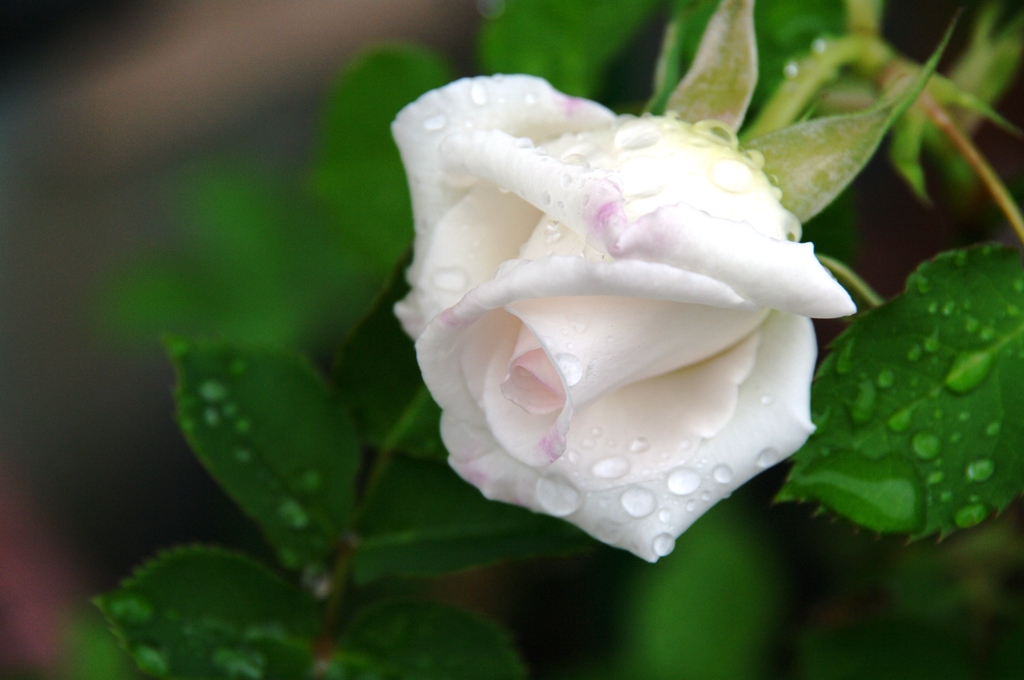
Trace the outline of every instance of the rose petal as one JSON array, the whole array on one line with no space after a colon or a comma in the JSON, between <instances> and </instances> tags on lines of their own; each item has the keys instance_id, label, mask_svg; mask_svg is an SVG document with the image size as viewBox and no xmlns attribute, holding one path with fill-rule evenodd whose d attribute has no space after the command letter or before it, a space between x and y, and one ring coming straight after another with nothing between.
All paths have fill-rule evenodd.
<instances>
[{"instance_id":1,"label":"rose petal","mask_svg":"<svg viewBox=\"0 0 1024 680\"><path fill-rule=\"evenodd\" d=\"M630 455L641 454L641 460L659 466L650 477L643 477L643 465L631 464L630 474L599 485L594 477L595 458L580 457L574 462L566 455L547 468L533 468L506 455L485 427L455 416L456 411L444 410L441 433L451 454L450 463L459 474L477 486L489 498L510 502L564 517L601 540L626 549L651 562L664 555L676 538L710 507L758 473L793 453L813 430L809 416L810 384L816 353L813 325L808 319L774 311L760 329L753 370L738 388L735 410L715 435L684 448L682 439L675 443L672 419L653 415L646 421L633 411L601 410L599 402L576 417L575 422L593 412L597 417L581 429L603 428L603 437L616 436L624 444L631 436L647 438ZM662 396L660 402L675 413L673 401ZM611 401L624 397L626 388L608 396ZM692 393L687 390L676 395L681 399ZM638 384L637 394L649 393ZM699 478L695 489L691 471Z\"/></svg>"},{"instance_id":2,"label":"rose petal","mask_svg":"<svg viewBox=\"0 0 1024 680\"><path fill-rule=\"evenodd\" d=\"M760 234L748 224L717 218L684 203L660 208L630 224L623 232L610 240L608 250L615 257L641 259L664 262L712 277L726 283L744 297L759 305L813 318L831 318L853 314L857 310L848 293L814 257L813 244L781 241Z\"/></svg>"}]
</instances>

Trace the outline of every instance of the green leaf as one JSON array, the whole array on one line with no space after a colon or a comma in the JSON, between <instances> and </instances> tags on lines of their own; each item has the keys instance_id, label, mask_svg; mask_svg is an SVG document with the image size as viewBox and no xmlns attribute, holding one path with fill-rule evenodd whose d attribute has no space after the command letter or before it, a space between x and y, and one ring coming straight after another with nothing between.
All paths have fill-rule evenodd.
<instances>
[{"instance_id":1,"label":"green leaf","mask_svg":"<svg viewBox=\"0 0 1024 680\"><path fill-rule=\"evenodd\" d=\"M288 568L324 564L352 514L354 477L360 461L359 446L351 422L315 371L296 354L280 350L239 348L228 344L172 338L166 341L178 375L176 393L179 424L200 460L239 505L258 522Z\"/></svg>"},{"instance_id":2,"label":"green leaf","mask_svg":"<svg viewBox=\"0 0 1024 680\"><path fill-rule=\"evenodd\" d=\"M669 97L665 109L677 112L681 119L690 122L712 119L719 120L738 130L743 120L757 81L757 48L753 18L754 0L723 0L704 31L698 51L686 75Z\"/></svg>"},{"instance_id":3,"label":"green leaf","mask_svg":"<svg viewBox=\"0 0 1024 680\"><path fill-rule=\"evenodd\" d=\"M815 500L868 529L886 532L906 532L918 536L970 527L1004 507L1024 490L1024 463L1019 454L1024 438L1024 394L1017 388L1024 380L1024 278L1018 250L985 246L945 253L920 267L908 280L906 292L880 308L861 314L833 344L833 351L820 368L812 390L812 412L819 429L794 457L795 465L779 500Z\"/></svg>"},{"instance_id":4,"label":"green leaf","mask_svg":"<svg viewBox=\"0 0 1024 680\"><path fill-rule=\"evenodd\" d=\"M526 680L526 671L506 632L494 623L475 615L437 603L406 601L378 603L363 611L347 631L338 665L376 668L385 677L397 680Z\"/></svg>"},{"instance_id":5,"label":"green leaf","mask_svg":"<svg viewBox=\"0 0 1024 680\"><path fill-rule=\"evenodd\" d=\"M480 40L480 53L484 70L493 73L524 73L544 77L556 88L570 95L594 98L601 86L603 73L611 61L627 44L661 3L657 0L508 0L505 9L498 17L485 23Z\"/></svg>"},{"instance_id":6,"label":"green leaf","mask_svg":"<svg viewBox=\"0 0 1024 680\"><path fill-rule=\"evenodd\" d=\"M510 505L485 499L477 489L461 479L446 465L435 462L396 457L372 491L357 527L361 540L354 558L353 568L356 581L364 583L384 575L430 576L514 558L567 553L594 545L584 534L566 522Z\"/></svg>"},{"instance_id":7,"label":"green leaf","mask_svg":"<svg viewBox=\"0 0 1024 680\"><path fill-rule=\"evenodd\" d=\"M765 157L765 172L774 179L783 193L781 203L802 221L808 220L831 202L853 179L868 162L889 128L915 100L934 71L951 33L952 26L937 50L914 78L905 78L891 87L875 106L861 112L810 120L762 135L745 142L746 147L760 151Z\"/></svg>"},{"instance_id":8,"label":"green leaf","mask_svg":"<svg viewBox=\"0 0 1024 680\"><path fill-rule=\"evenodd\" d=\"M394 305L408 293L409 287L404 278L407 259L403 258L393 272L391 280L375 302L371 310L353 331L339 352L334 365L333 378L342 402L351 414L360 434L381 451L397 450L427 458L444 459L447 455L439 435L440 408L433 401L422 380L412 339L403 331L393 311Z\"/></svg>"},{"instance_id":9,"label":"green leaf","mask_svg":"<svg viewBox=\"0 0 1024 680\"><path fill-rule=\"evenodd\" d=\"M833 257L845 263L850 263L854 261L859 243L855 194L851 186L846 189L835 200L803 226L802 241L814 243L816 253Z\"/></svg>"},{"instance_id":10,"label":"green leaf","mask_svg":"<svg viewBox=\"0 0 1024 680\"><path fill-rule=\"evenodd\" d=\"M965 642L941 630L937 630L914 620L889 619L857 625L841 630L807 632L800 638L798 650L801 680L860 680L868 678L875 680L968 680L975 677Z\"/></svg>"},{"instance_id":11,"label":"green leaf","mask_svg":"<svg viewBox=\"0 0 1024 680\"><path fill-rule=\"evenodd\" d=\"M138 678L131 659L120 646L99 612L93 611L91 616L78 615L72 625L66 642L67 650L60 677L70 680L134 680Z\"/></svg>"},{"instance_id":12,"label":"green leaf","mask_svg":"<svg viewBox=\"0 0 1024 680\"><path fill-rule=\"evenodd\" d=\"M365 54L351 63L329 95L322 123L323 128L311 180L312 189L332 211L347 251L383 279L412 240L413 224L408 188L400 156L391 136L390 125L400 109L426 91L439 87L453 79L451 68L438 56L424 49L407 46L380 48Z\"/></svg>"},{"instance_id":13,"label":"green leaf","mask_svg":"<svg viewBox=\"0 0 1024 680\"><path fill-rule=\"evenodd\" d=\"M166 552L139 569L116 590L95 600L142 671L158 677L185 679L307 679L312 668L310 641L317 633L319 622L318 609L310 597L288 584L262 566L242 556L214 548L184 548Z\"/></svg>"},{"instance_id":14,"label":"green leaf","mask_svg":"<svg viewBox=\"0 0 1024 680\"><path fill-rule=\"evenodd\" d=\"M111 276L101 302L112 328L150 343L165 332L215 336L237 341L305 347L337 334L353 321L372 294L367 268L343 247L333 223L287 180L220 163L191 172L174 199L184 207L179 231L183 242L175 252L146 254Z\"/></svg>"},{"instance_id":15,"label":"green leaf","mask_svg":"<svg viewBox=\"0 0 1024 680\"><path fill-rule=\"evenodd\" d=\"M775 557L756 532L745 526L729 507L720 505L703 517L678 539L674 553L646 569L630 601L632 610L627 619L636 673L625 676L657 679L687 677L707 679L738 680L760 677L783 615L782 605L785 588Z\"/></svg>"}]
</instances>

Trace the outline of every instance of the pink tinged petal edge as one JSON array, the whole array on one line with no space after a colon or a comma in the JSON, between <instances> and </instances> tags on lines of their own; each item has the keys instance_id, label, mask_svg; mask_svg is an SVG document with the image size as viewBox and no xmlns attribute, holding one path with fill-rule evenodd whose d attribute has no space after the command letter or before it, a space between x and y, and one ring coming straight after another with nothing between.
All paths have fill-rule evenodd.
<instances>
[{"instance_id":1,"label":"pink tinged petal edge","mask_svg":"<svg viewBox=\"0 0 1024 680\"><path fill-rule=\"evenodd\" d=\"M712 506L761 471L787 458L801 446L814 428L810 420L810 383L817 351L811 320L782 312L773 312L761 328L761 339L752 373L740 386L737 406L733 416L713 438L705 440L696 452L710 460L706 467L728 463L733 475L728 483L710 483L706 500L701 494L678 498L667 489L665 476L629 487L646 489L656 497L677 501L669 510L672 526L665 526L658 509L639 519L609 516L608 507L619 509L624 490L621 486L583 494L579 507L564 518L605 542L628 550L651 563L663 556L654 550L655 540L665 535L674 539ZM485 480L476 485L487 498L523 505L538 512L544 512L535 493L543 474L566 478L561 470L570 463L563 457L548 469L529 467L504 453L487 430L464 423L447 410L442 417L442 436L451 454L448 462L464 479ZM764 400L765 395L772 395L770 403Z\"/></svg>"},{"instance_id":2,"label":"pink tinged petal edge","mask_svg":"<svg viewBox=\"0 0 1024 680\"><path fill-rule=\"evenodd\" d=\"M606 234L608 251L616 258L655 260L703 274L725 282L745 298L759 305L812 318L832 318L851 315L857 310L848 293L815 258L813 244L777 240L759 233L747 223L716 218L685 203L660 208L631 223L619 234Z\"/></svg>"}]
</instances>

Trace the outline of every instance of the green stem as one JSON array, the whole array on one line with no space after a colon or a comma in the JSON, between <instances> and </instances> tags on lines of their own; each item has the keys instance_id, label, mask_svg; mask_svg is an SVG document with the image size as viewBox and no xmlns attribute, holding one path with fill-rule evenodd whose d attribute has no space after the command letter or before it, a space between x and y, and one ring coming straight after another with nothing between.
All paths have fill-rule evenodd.
<instances>
[{"instance_id":1,"label":"green stem","mask_svg":"<svg viewBox=\"0 0 1024 680\"><path fill-rule=\"evenodd\" d=\"M818 254L817 257L821 264L826 267L852 296L869 308L876 308L884 304L885 299L879 294L865 281L849 267L840 261L825 255Z\"/></svg>"},{"instance_id":2,"label":"green stem","mask_svg":"<svg viewBox=\"0 0 1024 680\"><path fill-rule=\"evenodd\" d=\"M749 139L783 128L793 123L807 108L818 95L822 88L837 77L840 69L845 66L855 65L864 70L873 73L878 71L893 55L892 50L876 37L857 34L823 42L806 57L798 62L794 62L788 67L796 70L783 82L752 124L744 132L743 137Z\"/></svg>"},{"instance_id":3,"label":"green stem","mask_svg":"<svg viewBox=\"0 0 1024 680\"><path fill-rule=\"evenodd\" d=\"M314 651L318 669L316 677L321 677L328 667L335 651L335 643L342 605L347 588L351 563L359 539L354 533L348 532L339 539L331 581L330 594L326 605L323 625L321 634L315 645Z\"/></svg>"},{"instance_id":4,"label":"green stem","mask_svg":"<svg viewBox=\"0 0 1024 680\"><path fill-rule=\"evenodd\" d=\"M926 91L919 98L919 104L933 124L944 134L976 172L997 205L1004 214L1020 240L1024 245L1024 217L1011 194L1001 179L967 134L963 132L942 106Z\"/></svg>"},{"instance_id":5,"label":"green stem","mask_svg":"<svg viewBox=\"0 0 1024 680\"><path fill-rule=\"evenodd\" d=\"M847 27L850 32L876 35L880 32L881 16L881 3L877 0L846 0Z\"/></svg>"}]
</instances>

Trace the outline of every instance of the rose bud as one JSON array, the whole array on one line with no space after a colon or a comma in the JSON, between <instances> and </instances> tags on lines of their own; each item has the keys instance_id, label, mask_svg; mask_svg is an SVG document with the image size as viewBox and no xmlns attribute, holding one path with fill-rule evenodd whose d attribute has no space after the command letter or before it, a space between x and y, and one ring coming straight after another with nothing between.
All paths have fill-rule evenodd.
<instances>
[{"instance_id":1,"label":"rose bud","mask_svg":"<svg viewBox=\"0 0 1024 680\"><path fill-rule=\"evenodd\" d=\"M676 537L719 499L799 448L814 429L809 417L809 394L817 347L810 317L827 318L851 315L856 309L848 294L817 261L811 244L799 243L801 223L780 204L780 192L763 173L760 153L741 150L731 126L713 119L690 124L674 116L616 116L599 104L562 95L542 79L526 76L496 76L461 80L424 95L400 113L392 127L409 177L415 218L414 260L406 275L413 289L395 311L415 343L425 382L443 411L441 431L453 469L487 496L567 519L600 540L652 561L671 552Z\"/></svg>"}]
</instances>

